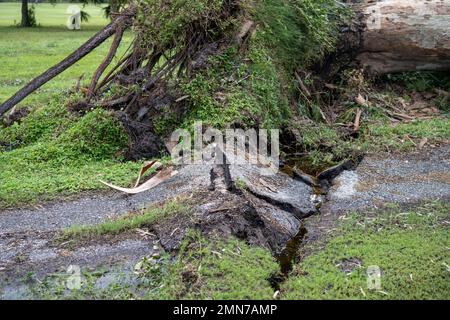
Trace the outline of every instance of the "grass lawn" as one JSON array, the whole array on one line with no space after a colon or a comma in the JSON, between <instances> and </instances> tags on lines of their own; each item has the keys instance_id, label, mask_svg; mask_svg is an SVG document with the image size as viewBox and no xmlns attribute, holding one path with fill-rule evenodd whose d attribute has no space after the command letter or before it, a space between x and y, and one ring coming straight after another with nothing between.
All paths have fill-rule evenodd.
<instances>
[{"instance_id":1,"label":"grass lawn","mask_svg":"<svg viewBox=\"0 0 450 320\"><path fill-rule=\"evenodd\" d=\"M80 290L68 291L64 289L65 277L47 277L32 290L39 299L148 299L152 300L179 299L187 300L194 299L220 300L235 299L245 300L254 299L272 299L274 291L267 279L278 270L278 265L268 250L258 247L250 246L244 242L236 239L231 239L224 241L216 239L208 240L192 229L185 238L175 261L165 253L158 261L149 257L145 257L136 265L139 275L135 281L121 283L119 279L126 279L126 275L118 272L119 281L115 281L106 287L98 289L95 285L96 281L102 274L100 270L83 275L83 284Z\"/></svg>"},{"instance_id":2,"label":"grass lawn","mask_svg":"<svg viewBox=\"0 0 450 320\"><path fill-rule=\"evenodd\" d=\"M65 28L66 21L69 16L66 12L67 8L72 5L78 5L81 9L83 4L77 3L60 3L53 5L49 3L40 3L35 5L35 10L36 18L38 25L45 27L54 26ZM15 2L2 2L0 5L0 26L13 26L19 24L21 19L21 3ZM89 13L90 17L89 22L81 24L84 30L86 27L90 28L101 25L104 25L108 23L108 19L104 17L102 7L102 5L87 5L83 10Z\"/></svg>"},{"instance_id":3,"label":"grass lawn","mask_svg":"<svg viewBox=\"0 0 450 320\"><path fill-rule=\"evenodd\" d=\"M20 3L0 3L0 101L4 101L29 81L63 59L87 40L103 26L109 22L104 16L101 7L92 5L87 6L84 10L88 12L91 16L89 23L82 23L82 30L72 31L66 29L65 24L68 15L64 13L70 4L58 4L54 6L50 4L40 4L36 6L36 17L41 26L34 28L18 28L13 26L20 18ZM46 103L51 95L58 92L62 89L67 89L74 85L79 77L83 74L88 79L108 51L111 41L110 39L103 44L73 66L52 80L22 102L23 105L32 105ZM131 35L126 35L121 46L121 53L131 41Z\"/></svg>"},{"instance_id":4,"label":"grass lawn","mask_svg":"<svg viewBox=\"0 0 450 320\"><path fill-rule=\"evenodd\" d=\"M381 211L349 214L330 235L311 245L312 253L294 268L289 277L280 287L280 299L450 299L450 265L448 224L450 205L444 202L430 202L408 209L403 209L393 205L389 208ZM165 298L236 299L271 299L275 290L270 287L268 278L279 269L268 251L237 242L215 242L203 243L201 238L190 239L188 252L182 249L177 261L170 269L162 290L157 294ZM381 271L380 288L367 289L367 270L368 266L378 266ZM189 283L186 279L196 279L195 284ZM186 273L190 273L190 277L185 277Z\"/></svg>"},{"instance_id":5,"label":"grass lawn","mask_svg":"<svg viewBox=\"0 0 450 320\"><path fill-rule=\"evenodd\" d=\"M116 126L108 127L113 123L106 113L95 113L82 118L69 114L65 108L66 90L74 86L80 75L84 74L85 81L89 81L91 75L107 53L111 40L109 40L88 55L25 99L20 105L32 107L32 113L20 123L7 128L0 126L0 207L54 198L57 194L67 194L103 187L97 180L102 179L124 183L134 176L139 164L130 162L120 162L120 150L126 142L126 137L118 132ZM12 26L19 19L20 3L0 3L0 101L7 99L30 80L63 59L108 23L100 7L89 5L84 9L92 16L88 24L82 24L82 31L68 31L65 26L67 4L39 4L36 8L36 17L41 26L34 28L20 28ZM87 147L93 134L105 138L112 133L118 137L109 141L103 140L103 146ZM127 48L131 40L131 34L125 34L118 56ZM1 149L5 145L15 145L15 150ZM77 132L75 136L70 139L71 132ZM87 139L83 142L83 131Z\"/></svg>"},{"instance_id":6,"label":"grass lawn","mask_svg":"<svg viewBox=\"0 0 450 320\"><path fill-rule=\"evenodd\" d=\"M450 299L450 258L449 254L450 242L448 224L450 204L437 202L425 204L411 209L403 209L396 207L380 212L372 212L348 215L329 239L325 241L326 246L315 245L319 248L301 262L281 288L283 298L290 299ZM381 271L380 288L367 289L367 270L369 266L378 266Z\"/></svg>"},{"instance_id":7,"label":"grass lawn","mask_svg":"<svg viewBox=\"0 0 450 320\"><path fill-rule=\"evenodd\" d=\"M450 268L448 224L450 204L441 202L429 202L407 209L391 206L381 211L349 214L339 222L337 228L317 242L308 245L309 253L294 269L280 286L279 298L296 300L315 299L450 299ZM140 269L144 271L140 276L140 281L136 288L132 284L114 283L100 290L95 288L95 281L99 276L86 275L82 290L75 292L60 291L64 286L62 281L56 282L45 279L37 288L37 294L48 299L67 298L85 298L95 299L113 297L131 299L273 299L275 291L269 280L279 271L279 267L269 250L249 245L236 239L220 240L215 238L207 239L192 229L186 236L174 262L167 257L157 261L151 258L143 258ZM153 208L139 215L110 221L91 229L68 229L64 236L75 239L84 236L99 236L124 231L141 226L143 222L151 224L166 216L184 210L183 204L173 202L164 207ZM378 266L381 272L379 287L368 288L367 270L369 266Z\"/></svg>"}]
</instances>

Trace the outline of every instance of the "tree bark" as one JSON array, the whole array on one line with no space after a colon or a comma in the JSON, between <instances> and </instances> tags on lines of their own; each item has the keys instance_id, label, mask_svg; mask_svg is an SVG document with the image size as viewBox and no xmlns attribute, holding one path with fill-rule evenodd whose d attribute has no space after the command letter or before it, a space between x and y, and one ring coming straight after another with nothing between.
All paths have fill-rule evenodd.
<instances>
[{"instance_id":1,"label":"tree bark","mask_svg":"<svg viewBox=\"0 0 450 320\"><path fill-rule=\"evenodd\" d=\"M80 47L59 63L55 65L31 81L0 106L0 117L4 115L10 109L44 84L71 66L92 51L112 35L120 28L124 29L131 25L134 16L136 11L133 7L114 18L114 21L98 32Z\"/></svg>"},{"instance_id":2,"label":"tree bark","mask_svg":"<svg viewBox=\"0 0 450 320\"><path fill-rule=\"evenodd\" d=\"M89 88L89 96L91 97L95 92L96 87L99 80L102 74L112 61L114 57L121 42L124 31L124 29L120 26L118 26L117 31L116 29L115 34L113 42L107 55L104 60L97 69L94 73Z\"/></svg>"},{"instance_id":3,"label":"tree bark","mask_svg":"<svg viewBox=\"0 0 450 320\"><path fill-rule=\"evenodd\" d=\"M22 0L21 13L21 27L30 27L30 21L28 13L28 0Z\"/></svg>"},{"instance_id":4,"label":"tree bark","mask_svg":"<svg viewBox=\"0 0 450 320\"><path fill-rule=\"evenodd\" d=\"M357 58L362 66L367 70L379 74L409 71L450 71L450 0L385 0L383 1L365 1L356 11L361 13L363 29L362 36L362 43Z\"/></svg>"}]
</instances>

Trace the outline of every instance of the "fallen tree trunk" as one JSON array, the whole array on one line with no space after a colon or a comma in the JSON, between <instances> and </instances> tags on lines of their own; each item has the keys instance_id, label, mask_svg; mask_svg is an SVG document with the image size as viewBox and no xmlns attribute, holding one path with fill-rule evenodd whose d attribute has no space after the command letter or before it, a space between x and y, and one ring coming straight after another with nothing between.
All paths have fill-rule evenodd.
<instances>
[{"instance_id":1,"label":"fallen tree trunk","mask_svg":"<svg viewBox=\"0 0 450 320\"><path fill-rule=\"evenodd\" d=\"M367 1L355 10L361 14L363 27L362 40L357 58L361 65L367 70L380 74L409 71L450 71L450 0L386 0L382 1Z\"/></svg>"},{"instance_id":2,"label":"fallen tree trunk","mask_svg":"<svg viewBox=\"0 0 450 320\"><path fill-rule=\"evenodd\" d=\"M31 81L0 106L0 117L30 94L68 68L85 56L101 44L111 36L118 30L123 30L129 26L130 26L136 11L134 8L130 8L117 16L113 21L97 33L71 54L59 63L55 65Z\"/></svg>"}]
</instances>

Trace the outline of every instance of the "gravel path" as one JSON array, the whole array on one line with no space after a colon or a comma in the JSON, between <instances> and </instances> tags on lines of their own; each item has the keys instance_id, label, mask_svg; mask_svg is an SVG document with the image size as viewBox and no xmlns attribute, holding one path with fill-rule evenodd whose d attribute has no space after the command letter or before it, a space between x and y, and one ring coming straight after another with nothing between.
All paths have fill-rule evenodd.
<instances>
[{"instance_id":1,"label":"gravel path","mask_svg":"<svg viewBox=\"0 0 450 320\"><path fill-rule=\"evenodd\" d=\"M182 169L181 173L151 190L137 195L128 196L118 193L84 195L78 199L59 203L48 203L33 209L23 208L8 210L0 210L0 298L22 298L26 297L19 279L31 270L37 277L59 270L64 270L70 265L79 265L85 268L93 268L106 265L122 268L130 268L142 257L153 253L153 245L159 240L154 237L135 234L128 237L102 243L94 243L81 247L71 249L55 246L52 241L59 230L75 225L93 225L115 216L141 208L177 195L188 194L200 189L207 190L211 182L209 166L189 166ZM412 203L433 199L450 200L450 146L444 146L431 150L399 155L387 155L367 156L355 170L342 172L335 180L321 208L322 215L317 217L321 220L335 220L340 213L368 208L377 208L387 203ZM314 210L310 201L311 189L293 180L284 182L266 178L258 178L254 175L246 176L249 172L237 167L231 169L231 177L238 176L252 185L253 192L271 203L287 206L294 213ZM314 228L320 225L317 219L308 219L307 223L310 237L315 235ZM272 185L277 186L274 191Z\"/></svg>"},{"instance_id":2,"label":"gravel path","mask_svg":"<svg viewBox=\"0 0 450 320\"><path fill-rule=\"evenodd\" d=\"M444 146L439 148L407 154L395 155L381 155L367 156L354 171L345 171L334 180L332 188L328 191L327 201L320 210L324 213L332 213L381 207L387 203L409 204L427 200L441 200L448 201L450 197L450 146Z\"/></svg>"},{"instance_id":3,"label":"gravel path","mask_svg":"<svg viewBox=\"0 0 450 320\"><path fill-rule=\"evenodd\" d=\"M127 195L117 192L84 195L78 199L57 203L47 203L32 209L24 208L0 210L0 298L6 299L27 298L27 293L23 290L22 279L31 272L38 279L54 272L64 272L71 265L77 265L84 269L94 269L100 266L107 266L122 270L132 268L136 262L146 255L150 255L154 252L153 245L159 241L155 237L135 234L127 239L90 244L83 247L74 249L56 246L53 241L58 232L65 228L76 225L94 225L113 217L133 211L184 193L192 192L195 186L207 186L209 182L209 172L194 166L183 171L183 175L176 176L169 180L146 192L134 195Z\"/></svg>"}]
</instances>

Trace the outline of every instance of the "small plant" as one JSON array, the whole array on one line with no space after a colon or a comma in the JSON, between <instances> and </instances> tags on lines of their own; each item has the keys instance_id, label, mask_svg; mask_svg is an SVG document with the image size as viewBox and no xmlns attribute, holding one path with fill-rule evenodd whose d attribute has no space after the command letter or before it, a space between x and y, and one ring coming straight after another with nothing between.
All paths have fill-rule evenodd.
<instances>
[{"instance_id":1,"label":"small plant","mask_svg":"<svg viewBox=\"0 0 450 320\"><path fill-rule=\"evenodd\" d=\"M393 84L397 83L406 86L407 89L411 91L423 92L428 91L432 91L436 88L440 88L444 90L450 90L450 77L447 73L437 72L406 72L408 73L393 74L389 74L384 77L389 83Z\"/></svg>"},{"instance_id":2,"label":"small plant","mask_svg":"<svg viewBox=\"0 0 450 320\"><path fill-rule=\"evenodd\" d=\"M245 190L247 189L247 185L246 182L239 177L238 176L235 180L235 184L237 188L241 190Z\"/></svg>"}]
</instances>

